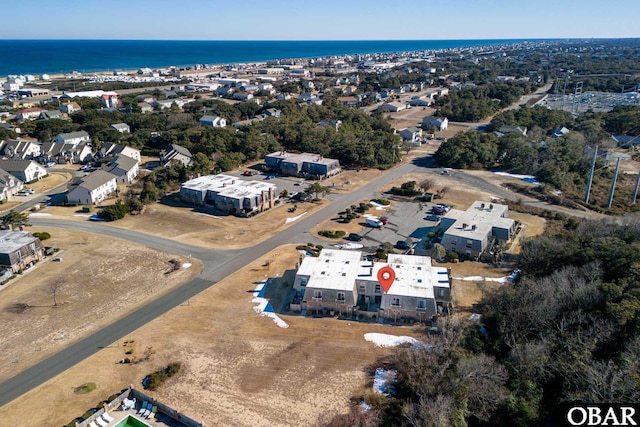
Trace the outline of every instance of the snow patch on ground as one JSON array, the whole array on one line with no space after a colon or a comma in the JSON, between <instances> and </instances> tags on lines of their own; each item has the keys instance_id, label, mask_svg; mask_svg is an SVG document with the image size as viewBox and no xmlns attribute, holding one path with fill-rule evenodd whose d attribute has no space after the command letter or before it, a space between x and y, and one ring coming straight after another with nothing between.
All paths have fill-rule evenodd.
<instances>
[{"instance_id":1,"label":"snow patch on ground","mask_svg":"<svg viewBox=\"0 0 640 427\"><path fill-rule=\"evenodd\" d=\"M505 176L514 178L522 180L533 184L537 184L540 185L541 183L535 179L536 178L532 175L515 174L511 173L496 171L495 170L494 174L501 176Z\"/></svg>"},{"instance_id":2,"label":"snow patch on ground","mask_svg":"<svg viewBox=\"0 0 640 427\"><path fill-rule=\"evenodd\" d=\"M368 202L377 210L385 210L389 207L384 205L383 205L373 201Z\"/></svg>"},{"instance_id":3,"label":"snow patch on ground","mask_svg":"<svg viewBox=\"0 0 640 427\"><path fill-rule=\"evenodd\" d=\"M35 216L33 217L42 216L51 216L51 213L30 213L29 216Z\"/></svg>"},{"instance_id":4,"label":"snow patch on ground","mask_svg":"<svg viewBox=\"0 0 640 427\"><path fill-rule=\"evenodd\" d=\"M395 394L395 390L393 388L393 384L396 380L397 376L397 372L394 370L388 370L381 368L376 368L374 376L373 389L378 393L386 395L391 395Z\"/></svg>"},{"instance_id":5,"label":"snow patch on ground","mask_svg":"<svg viewBox=\"0 0 640 427\"><path fill-rule=\"evenodd\" d=\"M188 268L192 266L192 264L188 262L186 262L182 264L182 268Z\"/></svg>"},{"instance_id":6,"label":"snow patch on ground","mask_svg":"<svg viewBox=\"0 0 640 427\"><path fill-rule=\"evenodd\" d=\"M201 212L196 212L197 215L200 215L209 217L217 219L222 219L222 217L209 214Z\"/></svg>"},{"instance_id":7,"label":"snow patch on ground","mask_svg":"<svg viewBox=\"0 0 640 427\"><path fill-rule=\"evenodd\" d=\"M373 343L379 347L393 347L398 346L402 344L408 343L414 345L418 344L420 342L413 337L405 336L396 336L387 334L377 333L367 333L363 335L365 340Z\"/></svg>"},{"instance_id":8,"label":"snow patch on ground","mask_svg":"<svg viewBox=\"0 0 640 427\"><path fill-rule=\"evenodd\" d=\"M283 328L287 328L290 326L276 314L274 309L267 299L263 297L266 289L267 281L261 281L255 288L253 292L254 297L251 302L259 305L253 307L253 310L257 313L263 316L271 318L278 327Z\"/></svg>"},{"instance_id":9,"label":"snow patch on ground","mask_svg":"<svg viewBox=\"0 0 640 427\"><path fill-rule=\"evenodd\" d=\"M483 282L495 282L504 283L512 281L512 276L507 276L498 278L494 278L481 276L467 276L465 277L453 277L453 279L466 281Z\"/></svg>"},{"instance_id":10,"label":"snow patch on ground","mask_svg":"<svg viewBox=\"0 0 640 427\"><path fill-rule=\"evenodd\" d=\"M289 218L288 218L285 220L285 224L288 224L293 222L299 219L303 216L306 215L307 212L305 212L295 217Z\"/></svg>"},{"instance_id":11,"label":"snow patch on ground","mask_svg":"<svg viewBox=\"0 0 640 427\"><path fill-rule=\"evenodd\" d=\"M337 244L333 246L337 248L340 249L359 249L363 248L363 245L358 243L346 243L342 244Z\"/></svg>"}]
</instances>

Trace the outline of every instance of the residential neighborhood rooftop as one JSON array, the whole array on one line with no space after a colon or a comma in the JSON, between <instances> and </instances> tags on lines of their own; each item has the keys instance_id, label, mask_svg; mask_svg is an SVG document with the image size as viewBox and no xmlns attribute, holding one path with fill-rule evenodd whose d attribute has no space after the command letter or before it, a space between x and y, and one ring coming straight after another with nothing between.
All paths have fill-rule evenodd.
<instances>
[{"instance_id":1,"label":"residential neighborhood rooftop","mask_svg":"<svg viewBox=\"0 0 640 427\"><path fill-rule=\"evenodd\" d=\"M199 177L188 181L182 184L182 188L202 192L211 191L223 196L236 198L254 195L258 195L265 191L277 188L274 184L254 180L248 181L242 180L238 178L221 174L219 175L208 175Z\"/></svg>"},{"instance_id":2,"label":"residential neighborhood rooftop","mask_svg":"<svg viewBox=\"0 0 640 427\"><path fill-rule=\"evenodd\" d=\"M15 251L27 245L32 242L37 238L28 232L24 231L6 230L0 230L0 252L4 253L11 252Z\"/></svg>"},{"instance_id":3,"label":"residential neighborhood rooftop","mask_svg":"<svg viewBox=\"0 0 640 427\"><path fill-rule=\"evenodd\" d=\"M487 203L488 202L475 201L466 211L462 211L453 209L446 214L445 218L456 220L456 224L462 225L458 227L451 226L447 231L447 234L459 237L465 237L471 239L480 240L491 233L493 227L510 228L514 221L504 216L508 209L506 205ZM461 227L466 224L466 227Z\"/></svg>"},{"instance_id":4,"label":"residential neighborhood rooftop","mask_svg":"<svg viewBox=\"0 0 640 427\"><path fill-rule=\"evenodd\" d=\"M91 191L97 189L111 180L116 178L116 176L106 171L102 170L97 170L89 174L78 181L78 185L86 189Z\"/></svg>"}]
</instances>

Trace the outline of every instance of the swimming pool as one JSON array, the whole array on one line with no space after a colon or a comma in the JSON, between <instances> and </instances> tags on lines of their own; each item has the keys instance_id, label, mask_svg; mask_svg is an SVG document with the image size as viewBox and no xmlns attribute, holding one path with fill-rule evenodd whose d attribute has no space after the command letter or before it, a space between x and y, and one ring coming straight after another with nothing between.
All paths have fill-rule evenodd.
<instances>
[{"instance_id":1,"label":"swimming pool","mask_svg":"<svg viewBox=\"0 0 640 427\"><path fill-rule=\"evenodd\" d=\"M115 427L148 427L150 426L146 423L136 418L131 415L128 415L128 416L119 422Z\"/></svg>"}]
</instances>

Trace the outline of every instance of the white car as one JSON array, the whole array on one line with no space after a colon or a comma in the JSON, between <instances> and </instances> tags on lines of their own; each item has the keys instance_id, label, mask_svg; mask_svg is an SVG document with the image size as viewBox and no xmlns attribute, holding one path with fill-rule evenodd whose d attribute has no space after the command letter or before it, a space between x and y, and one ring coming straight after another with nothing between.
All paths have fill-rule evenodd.
<instances>
[{"instance_id":1,"label":"white car","mask_svg":"<svg viewBox=\"0 0 640 427\"><path fill-rule=\"evenodd\" d=\"M54 162L48 162L44 165L48 168L49 168L56 165L56 163Z\"/></svg>"}]
</instances>

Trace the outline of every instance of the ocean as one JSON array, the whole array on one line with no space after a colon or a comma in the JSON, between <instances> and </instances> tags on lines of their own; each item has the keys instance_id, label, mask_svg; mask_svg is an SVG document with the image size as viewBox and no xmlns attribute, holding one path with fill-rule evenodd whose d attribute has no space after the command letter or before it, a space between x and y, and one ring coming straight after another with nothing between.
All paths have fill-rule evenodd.
<instances>
[{"instance_id":1,"label":"ocean","mask_svg":"<svg viewBox=\"0 0 640 427\"><path fill-rule=\"evenodd\" d=\"M156 68L170 66L186 66L198 64L226 64L265 61L271 59L300 58L313 58L336 55L431 50L533 41L533 40L432 40L356 41L157 41L135 40L0 40L0 76L11 74L60 74L75 71L83 73L90 72L137 69L143 67Z\"/></svg>"}]
</instances>

